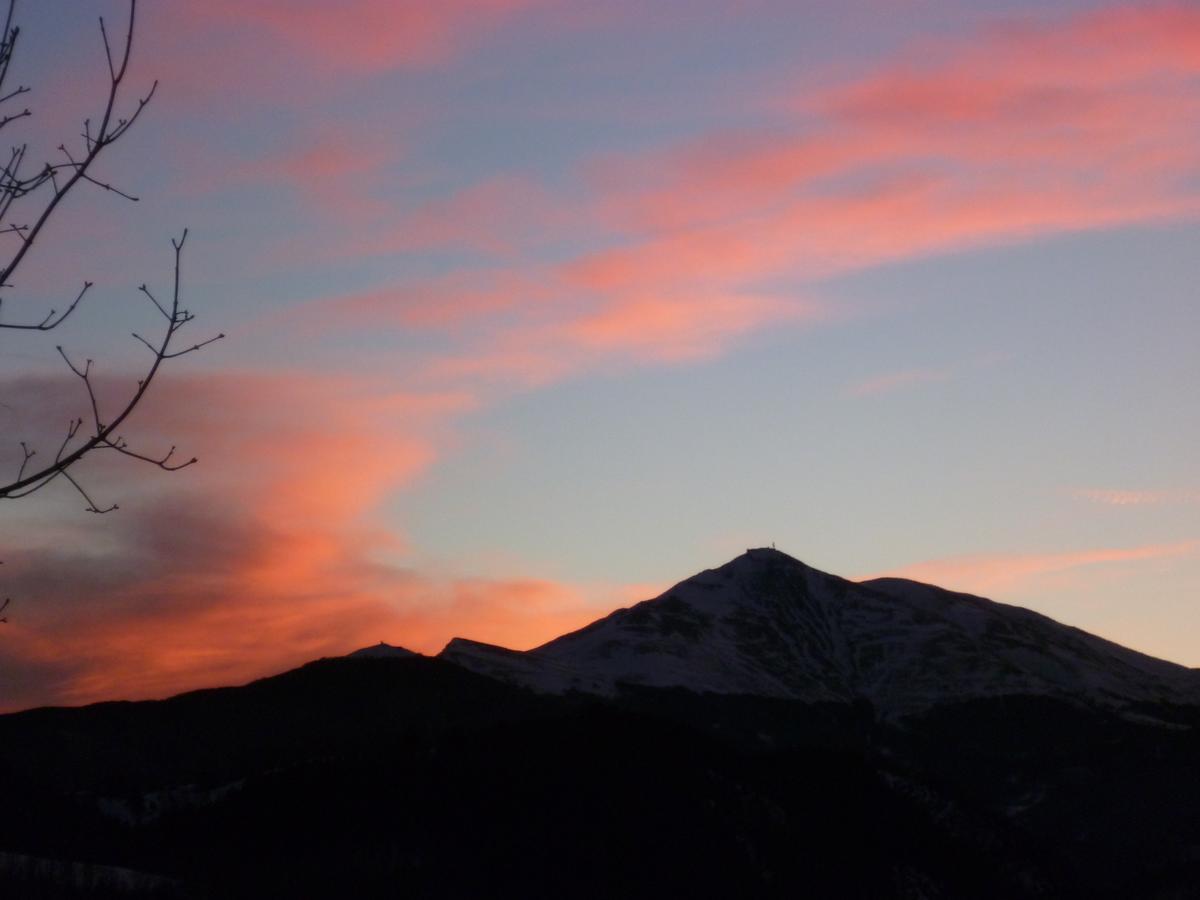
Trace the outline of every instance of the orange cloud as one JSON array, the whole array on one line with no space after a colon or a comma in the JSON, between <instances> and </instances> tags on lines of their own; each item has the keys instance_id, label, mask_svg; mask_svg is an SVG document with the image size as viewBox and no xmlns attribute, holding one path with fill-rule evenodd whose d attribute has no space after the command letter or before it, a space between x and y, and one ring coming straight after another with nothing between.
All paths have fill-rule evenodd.
<instances>
[{"instance_id":1,"label":"orange cloud","mask_svg":"<svg viewBox=\"0 0 1200 900\"><path fill-rule=\"evenodd\" d=\"M869 577L900 577L937 585L949 589L993 597L999 594L1027 589L1044 577L1097 566L1186 557L1200 553L1200 539L1173 543L1148 545L1127 548L1108 548L1058 553L1026 554L982 554L948 558L912 564Z\"/></svg>"},{"instance_id":2,"label":"orange cloud","mask_svg":"<svg viewBox=\"0 0 1200 900\"><path fill-rule=\"evenodd\" d=\"M208 577L186 564L173 566L169 576L124 579L99 590L89 575L98 569L96 560L53 559L58 568L69 567L72 580L56 584L58 590L80 589L95 612L72 606L69 615L43 616L45 606L69 607L70 598L41 591L42 611L27 606L10 624L0 662L8 688L0 704L5 711L40 703L83 703L102 699L159 697L191 688L244 682L323 656L338 655L382 640L432 654L458 634L524 649L594 620L599 610L570 587L530 579L433 581L400 569L373 566L343 546L339 565L310 566L270 583L261 583L249 569L232 564L218 577ZM267 535L261 551L305 554L291 537ZM46 583L37 560L18 581ZM23 674L37 675L22 683Z\"/></svg>"},{"instance_id":3,"label":"orange cloud","mask_svg":"<svg viewBox=\"0 0 1200 900\"><path fill-rule=\"evenodd\" d=\"M78 703L117 697L154 697L201 686L238 682L384 640L432 654L457 634L516 647L531 647L607 612L605 587L584 589L531 578L489 580L426 576L403 566L404 541L376 516L382 505L421 474L436 457L453 419L474 406L469 395L399 393L369 379L241 373L168 381L140 407L128 438L148 452L158 452L167 438L203 460L182 478L101 459L77 474L122 505L121 511L74 526L80 540L69 540L61 529L9 529L5 534L4 592L18 598L0 648L1 708L10 710L40 703ZM62 417L49 414L44 425L52 428Z\"/></svg>"},{"instance_id":4,"label":"orange cloud","mask_svg":"<svg viewBox=\"0 0 1200 900\"><path fill-rule=\"evenodd\" d=\"M76 474L98 494L121 500L122 511L89 523L85 541L61 543L33 530L11 530L6 534L5 589L19 601L6 637L0 669L55 673L47 696L9 694L4 704L54 700L80 701L118 693L142 696L257 674L322 653L341 653L399 620L412 576L377 561L397 552L397 537L372 521L373 511L398 488L413 480L436 456L445 417L470 407L469 396L405 395L369 383L301 376L258 376L244 373L162 383L131 421L131 443L157 455L167 437L205 460L185 479L97 458ZM23 432L60 424L62 416L46 414L46 422L25 419L16 425ZM10 396L41 396L24 389Z\"/></svg>"}]
</instances>

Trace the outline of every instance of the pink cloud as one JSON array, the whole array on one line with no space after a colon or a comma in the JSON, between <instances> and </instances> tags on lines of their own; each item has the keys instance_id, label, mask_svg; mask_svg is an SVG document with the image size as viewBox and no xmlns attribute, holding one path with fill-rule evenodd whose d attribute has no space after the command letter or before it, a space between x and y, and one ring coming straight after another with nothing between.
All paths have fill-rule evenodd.
<instances>
[{"instance_id":1,"label":"pink cloud","mask_svg":"<svg viewBox=\"0 0 1200 900\"><path fill-rule=\"evenodd\" d=\"M676 364L714 357L742 337L753 333L769 322L794 326L818 321L828 313L816 302L783 297L705 293L682 293L677 296L628 292L597 297L591 306L571 310L569 315L540 322L523 322L490 335L480 348L436 358L424 373L434 384L446 380L471 384L537 386L582 373L632 363Z\"/></svg>"},{"instance_id":2,"label":"pink cloud","mask_svg":"<svg viewBox=\"0 0 1200 900\"><path fill-rule=\"evenodd\" d=\"M580 206L591 208L584 220L604 219L625 238L624 247L586 252L568 268L591 285L721 280L720 289L750 290L745 282L785 273L813 278L898 259L1043 234L1200 214L1194 179L1200 156L1195 138L1200 106L1193 82L1197 75L1198 14L1188 7L1124 7L932 42L857 79L815 90L802 83L778 91L799 99L783 105L786 117L766 134L713 133L672 148L625 159L585 162L582 171L595 173L592 198L566 197L513 174L494 174L409 209L360 208L373 213L346 246L360 254L462 246L494 253L512 249L516 237L578 229ZM479 32L529 6L523 2L403 4L358 0L348 8L273 0L236 3L196 4L201 21L249 23L309 52L321 47L361 67L427 63ZM334 139L274 166L273 178L290 178L307 197L322 191L333 208L365 193L345 188L370 158L353 139Z\"/></svg>"},{"instance_id":3,"label":"pink cloud","mask_svg":"<svg viewBox=\"0 0 1200 900\"><path fill-rule=\"evenodd\" d=\"M993 597L997 595L1029 589L1047 576L1071 574L1091 567L1188 557L1200 554L1200 540L1122 548L1107 548L1057 553L1011 554L979 554L920 562L881 573L869 577L900 577L937 585L945 588Z\"/></svg>"},{"instance_id":4,"label":"pink cloud","mask_svg":"<svg viewBox=\"0 0 1200 900\"><path fill-rule=\"evenodd\" d=\"M821 108L855 124L899 126L910 131L914 118L918 127L956 128L963 123L993 128L996 121L1059 125L1093 119L1101 92L1114 91L1117 99L1127 98L1127 91L1151 88L1151 93L1200 72L1200 15L1193 7L1180 5L1141 6L1129 4L1061 17L1047 22L1014 22L985 30L975 41L929 41L870 76L836 88L800 106Z\"/></svg>"},{"instance_id":5,"label":"pink cloud","mask_svg":"<svg viewBox=\"0 0 1200 900\"><path fill-rule=\"evenodd\" d=\"M320 67L365 71L424 67L442 64L460 54L476 40L514 14L537 5L538 0L407 0L399 3L388 0L352 0L334 5L320 0L211 0L200 4L189 4L188 14L226 26L247 27L260 30L293 45L300 56Z\"/></svg>"},{"instance_id":6,"label":"pink cloud","mask_svg":"<svg viewBox=\"0 0 1200 900\"><path fill-rule=\"evenodd\" d=\"M549 29L575 26L542 0L346 0L337 4L316 0L163 0L141 6L132 70L142 80L160 79L158 109L168 108L182 120L206 119L223 126L243 127L251 119L310 111L328 117L353 106L353 91L370 79L393 72L429 70L453 66L520 18L538 12L537 25ZM227 135L214 133L217 146Z\"/></svg>"},{"instance_id":7,"label":"pink cloud","mask_svg":"<svg viewBox=\"0 0 1200 900\"><path fill-rule=\"evenodd\" d=\"M492 335L502 327L518 322L537 321L550 314L561 294L561 286L553 281L554 273L533 268L455 270L443 276L402 281L370 290L316 300L288 307L286 325L292 330L307 334L324 333L331 329L348 330L391 328L432 333L463 339L478 335ZM258 330L278 328L277 314L259 319L254 326Z\"/></svg>"},{"instance_id":8,"label":"pink cloud","mask_svg":"<svg viewBox=\"0 0 1200 900\"><path fill-rule=\"evenodd\" d=\"M773 297L717 294L709 295L685 294L675 297L656 295L623 297L592 314L583 316L553 331L548 343L601 352L625 352L637 357L668 361L710 357L736 336L754 331L767 322L800 321L813 318L818 314L815 306Z\"/></svg>"},{"instance_id":9,"label":"pink cloud","mask_svg":"<svg viewBox=\"0 0 1200 900\"><path fill-rule=\"evenodd\" d=\"M1200 491L1166 491L1114 489L1080 489L1071 492L1073 497L1095 503L1112 506L1180 505L1193 504L1200 504Z\"/></svg>"},{"instance_id":10,"label":"pink cloud","mask_svg":"<svg viewBox=\"0 0 1200 900\"><path fill-rule=\"evenodd\" d=\"M209 187L241 189L248 185L267 185L288 188L306 199L320 211L321 216L340 228L354 221L368 221L391 212L392 208L377 196L377 185L384 168L400 165L401 148L391 147L367 134L356 133L348 126L338 124L306 140L297 142L277 153L260 155L250 162L211 174Z\"/></svg>"},{"instance_id":11,"label":"pink cloud","mask_svg":"<svg viewBox=\"0 0 1200 900\"><path fill-rule=\"evenodd\" d=\"M983 33L976 41L948 40L924 46L921 61L887 65L863 78L817 92L795 87L797 123L765 134L714 134L652 159L612 160L602 170L606 188L630 179L644 187L606 198L610 216L649 235L643 245L609 255L599 273L622 278L651 264L676 268L690 258L717 259L729 274L765 275L785 269L816 277L896 259L1060 231L1200 214L1200 198L1190 180L1200 166L1200 146L1195 138L1200 105L1194 86L1200 20L1192 10L1126 10L1080 16L1047 25Z\"/></svg>"},{"instance_id":12,"label":"pink cloud","mask_svg":"<svg viewBox=\"0 0 1200 900\"><path fill-rule=\"evenodd\" d=\"M559 263L507 261L506 282L494 288L450 290L436 302L436 321L462 323L466 346L432 365L431 371L523 374L525 383L543 383L610 359L677 361L717 354L741 336L775 325L811 321L815 304L794 292L763 291L762 285L780 278L807 281L913 257L1031 239L1039 235L1200 216L1200 95L1195 90L1200 17L1188 8L1122 9L982 32L973 39L946 39L921 47L921 56L887 63L860 78L815 91L796 85L786 120L766 134L713 133L665 150L581 164L593 192L589 212L555 220L554 210L580 203L518 180L483 181L401 219L388 240L499 251L511 248L514 226L556 235L586 225L575 237L590 247ZM389 317L395 304L358 303L363 323L370 307ZM592 233L600 222L610 233L601 244ZM865 393L899 385L865 385ZM900 383L924 377L900 374Z\"/></svg>"},{"instance_id":13,"label":"pink cloud","mask_svg":"<svg viewBox=\"0 0 1200 900\"><path fill-rule=\"evenodd\" d=\"M922 384L946 380L950 375L947 371L927 369L913 369L885 374L854 383L846 388L846 393L857 398L884 394Z\"/></svg>"},{"instance_id":14,"label":"pink cloud","mask_svg":"<svg viewBox=\"0 0 1200 900\"><path fill-rule=\"evenodd\" d=\"M448 196L427 202L399 216L393 224L382 223L380 233L364 247L356 243L355 251L395 252L437 248L442 250L463 248L495 255L511 254L520 244L542 239L578 219L576 212L566 205L555 206L548 192L535 182L527 178L510 175L489 178L455 191Z\"/></svg>"}]
</instances>

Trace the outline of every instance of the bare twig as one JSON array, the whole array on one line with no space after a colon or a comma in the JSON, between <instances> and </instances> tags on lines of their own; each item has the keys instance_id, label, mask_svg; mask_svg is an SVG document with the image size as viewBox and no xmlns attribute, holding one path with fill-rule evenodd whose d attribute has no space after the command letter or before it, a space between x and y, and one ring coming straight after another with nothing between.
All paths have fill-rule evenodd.
<instances>
[{"instance_id":1,"label":"bare twig","mask_svg":"<svg viewBox=\"0 0 1200 900\"><path fill-rule=\"evenodd\" d=\"M109 83L104 109L93 133L90 119L84 121L84 151L78 158L63 144L58 148L69 161L64 164L45 163L32 177L20 175L26 152L25 146L14 148L7 163L0 168L0 233L16 234L21 240L12 256L0 266L0 287L12 286L12 278L59 205L78 183L85 182L130 200L136 197L91 174L90 170L102 152L122 137L139 117L157 90L156 81L127 118L121 118L116 113L132 49L138 0L130 0L128 25L118 61L114 55L106 24L101 17L100 28L108 65ZM14 203L46 185L50 185L51 193L27 225L1 221L10 215ZM16 0L9 0L4 36L0 41L0 87L1 91L20 31L12 23ZM58 327L75 310L83 292L62 314L50 313L37 323L13 323L0 321L0 329L37 330L45 331ZM26 109L0 117L0 128L32 113ZM27 88L23 86L0 96L0 104L26 92Z\"/></svg>"},{"instance_id":2,"label":"bare twig","mask_svg":"<svg viewBox=\"0 0 1200 900\"><path fill-rule=\"evenodd\" d=\"M53 307L40 322L31 324L10 324L0 325L0 327L14 330L48 331L54 329L73 312L89 289L93 286L93 282L85 282L82 288L66 309L62 313L58 313ZM4 301L0 297L0 309Z\"/></svg>"},{"instance_id":3,"label":"bare twig","mask_svg":"<svg viewBox=\"0 0 1200 900\"><path fill-rule=\"evenodd\" d=\"M181 328L194 319L194 315L181 306L181 269L182 253L188 233L186 228L180 239L171 241L174 251L174 278L171 307L163 307L143 284L142 292L151 299L168 322L159 342L154 343L135 333L134 337L152 351L153 359L145 375L138 382L136 389L119 412L107 423L103 420L92 377L93 360L89 359L81 366L75 363L60 345L57 350L69 369L84 384L92 414L92 432L73 450L67 451L82 429L83 419L73 419L69 425L67 433L52 463L27 475L25 470L33 453L27 450L18 477L8 485L0 485L0 500L26 496L50 483L60 473L88 500L88 510L94 512L105 512L116 507L100 509L66 470L93 450L110 449L168 470L183 468L195 462L194 458L183 464L170 464L175 447L162 458L156 458L131 450L124 438L118 435L117 430L139 404L165 362L198 350L225 337L222 333L179 350L172 350L176 336Z\"/></svg>"}]
</instances>

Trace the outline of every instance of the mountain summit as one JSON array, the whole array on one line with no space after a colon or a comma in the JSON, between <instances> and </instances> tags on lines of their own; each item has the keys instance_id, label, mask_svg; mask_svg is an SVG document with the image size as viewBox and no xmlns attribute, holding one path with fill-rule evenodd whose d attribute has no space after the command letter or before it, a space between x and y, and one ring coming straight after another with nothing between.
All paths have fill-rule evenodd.
<instances>
[{"instance_id":1,"label":"mountain summit","mask_svg":"<svg viewBox=\"0 0 1200 900\"><path fill-rule=\"evenodd\" d=\"M1141 654L1022 608L903 579L885 578L856 583L812 568L772 547L750 550L717 569L703 571L655 597L524 653L458 638L449 643L439 657L475 671L547 693L579 692L614 695L624 686L681 687L700 693L764 696L814 702L867 700L886 715L901 715L950 701L1010 695L1041 695L1118 708L1140 703L1200 703L1200 679L1193 670Z\"/></svg>"},{"instance_id":2,"label":"mountain summit","mask_svg":"<svg viewBox=\"0 0 1200 900\"><path fill-rule=\"evenodd\" d=\"M378 644L362 648L347 655L347 658L410 658L420 655L403 647L391 645L381 641Z\"/></svg>"}]
</instances>

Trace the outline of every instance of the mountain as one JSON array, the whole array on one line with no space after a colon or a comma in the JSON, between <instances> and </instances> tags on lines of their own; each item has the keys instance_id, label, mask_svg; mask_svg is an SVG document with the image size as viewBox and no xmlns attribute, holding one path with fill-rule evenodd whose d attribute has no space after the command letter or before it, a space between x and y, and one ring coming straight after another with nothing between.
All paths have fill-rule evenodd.
<instances>
[{"instance_id":1,"label":"mountain","mask_svg":"<svg viewBox=\"0 0 1200 900\"><path fill-rule=\"evenodd\" d=\"M1141 654L1031 611L903 579L885 578L856 583L819 571L775 549L753 549L726 564L683 581L656 598L613 613L581 629L524 653L458 638L449 643L439 657L477 672L548 693L575 691L611 696L630 686L679 687L701 693L783 698L811 703L868 702L885 716L906 715L948 702L1003 696L1043 696L1132 711L1139 704L1200 703L1200 681L1195 671Z\"/></svg>"},{"instance_id":2,"label":"mountain","mask_svg":"<svg viewBox=\"0 0 1200 900\"><path fill-rule=\"evenodd\" d=\"M1195 672L1134 653L1027 611L917 583L886 579L857 584L816 571L774 550L756 550L528 653L457 640L435 659L384 643L237 687L192 692L164 700L29 710L0 719L0 897L129 898L640 897L680 896L1166 900L1197 896L1200 866L1200 705L1195 702Z\"/></svg>"}]
</instances>

